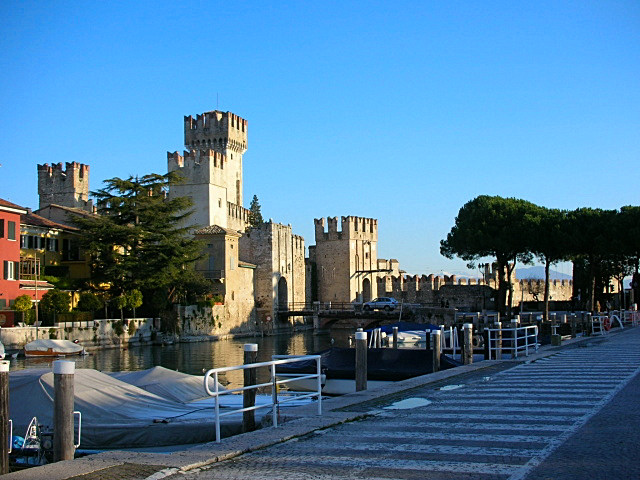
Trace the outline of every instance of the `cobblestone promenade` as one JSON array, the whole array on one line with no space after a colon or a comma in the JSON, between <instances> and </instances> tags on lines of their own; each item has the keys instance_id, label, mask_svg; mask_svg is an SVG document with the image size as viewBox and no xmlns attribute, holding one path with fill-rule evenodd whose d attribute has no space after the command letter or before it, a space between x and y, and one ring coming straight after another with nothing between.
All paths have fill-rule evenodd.
<instances>
[{"instance_id":1,"label":"cobblestone promenade","mask_svg":"<svg viewBox=\"0 0 640 480\"><path fill-rule=\"evenodd\" d=\"M324 430L228 461L199 472L174 475L171 479L331 479L344 478L389 479L489 479L640 478L638 381L629 384L640 371L640 329L625 332L610 341L594 338L579 346L533 362L520 365L451 390L434 390L428 386L411 391L410 398L429 400L430 404L407 409L390 409L393 405L380 405L371 411L372 417ZM608 403L628 385L622 402Z\"/></svg>"}]
</instances>

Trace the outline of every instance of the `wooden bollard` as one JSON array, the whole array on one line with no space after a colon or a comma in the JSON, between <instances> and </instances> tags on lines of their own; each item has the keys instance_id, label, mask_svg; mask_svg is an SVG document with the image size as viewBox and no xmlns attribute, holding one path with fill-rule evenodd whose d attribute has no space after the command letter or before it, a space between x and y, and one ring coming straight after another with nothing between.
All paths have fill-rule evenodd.
<instances>
[{"instance_id":1,"label":"wooden bollard","mask_svg":"<svg viewBox=\"0 0 640 480\"><path fill-rule=\"evenodd\" d=\"M498 330L496 337L496 359L501 361L502 357L502 351L503 341L502 336L503 338L502 331L502 323L498 321L495 325Z\"/></svg>"},{"instance_id":2,"label":"wooden bollard","mask_svg":"<svg viewBox=\"0 0 640 480\"><path fill-rule=\"evenodd\" d=\"M441 330L433 330L430 335L432 340L433 348L432 352L433 354L433 373L438 372L440 369L441 347Z\"/></svg>"},{"instance_id":3,"label":"wooden bollard","mask_svg":"<svg viewBox=\"0 0 640 480\"><path fill-rule=\"evenodd\" d=\"M473 363L473 345L472 341L473 337L473 324L467 323L463 325L464 331L464 339L463 346L464 344L463 355L463 364L467 365Z\"/></svg>"},{"instance_id":4,"label":"wooden bollard","mask_svg":"<svg viewBox=\"0 0 640 480\"><path fill-rule=\"evenodd\" d=\"M393 327L393 348L396 349L398 348L398 327L396 326L397 327Z\"/></svg>"},{"instance_id":5,"label":"wooden bollard","mask_svg":"<svg viewBox=\"0 0 640 480\"><path fill-rule=\"evenodd\" d=\"M356 391L367 390L367 336L366 332L356 332L355 336L356 340L355 355L355 369Z\"/></svg>"},{"instance_id":6,"label":"wooden bollard","mask_svg":"<svg viewBox=\"0 0 640 480\"><path fill-rule=\"evenodd\" d=\"M9 474L9 456L8 458L9 444L13 440L9 438L9 361L0 361L0 442L2 446L0 452L0 475Z\"/></svg>"},{"instance_id":7,"label":"wooden bollard","mask_svg":"<svg viewBox=\"0 0 640 480\"><path fill-rule=\"evenodd\" d=\"M571 323L571 336L572 338L576 338L577 334L577 323L575 315L571 315L570 321Z\"/></svg>"},{"instance_id":8,"label":"wooden bollard","mask_svg":"<svg viewBox=\"0 0 640 480\"><path fill-rule=\"evenodd\" d=\"M73 414L74 406L74 384L75 362L71 361L58 360L53 362L54 386L54 401L53 424L54 431L53 442L53 452L54 462L66 460L72 460L74 457L74 424Z\"/></svg>"},{"instance_id":9,"label":"wooden bollard","mask_svg":"<svg viewBox=\"0 0 640 480\"><path fill-rule=\"evenodd\" d=\"M382 333L381 328L377 328L376 331L376 348L381 348L382 346Z\"/></svg>"},{"instance_id":10,"label":"wooden bollard","mask_svg":"<svg viewBox=\"0 0 640 480\"><path fill-rule=\"evenodd\" d=\"M483 330L484 357L485 361L490 359L490 351L489 336L489 332L487 328L485 328L484 332Z\"/></svg>"},{"instance_id":11,"label":"wooden bollard","mask_svg":"<svg viewBox=\"0 0 640 480\"><path fill-rule=\"evenodd\" d=\"M245 365L257 363L258 344L244 344L244 363ZM248 432L255 429L255 410L243 411L243 421L242 432ZM255 407L256 389L248 389L243 391L243 408ZM256 385L257 373L255 368L248 368L243 370L244 374L244 387Z\"/></svg>"}]
</instances>

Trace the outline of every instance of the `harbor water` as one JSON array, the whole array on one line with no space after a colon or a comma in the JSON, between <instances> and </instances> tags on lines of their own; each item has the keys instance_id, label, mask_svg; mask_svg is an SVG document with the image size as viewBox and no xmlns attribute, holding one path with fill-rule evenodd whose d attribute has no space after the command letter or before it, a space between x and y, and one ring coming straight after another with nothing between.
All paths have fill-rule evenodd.
<instances>
[{"instance_id":1,"label":"harbor water","mask_svg":"<svg viewBox=\"0 0 640 480\"><path fill-rule=\"evenodd\" d=\"M348 346L348 331L344 330L318 335L311 330L292 334L286 333L272 336L233 338L214 341L203 341L182 343L178 342L170 345L144 345L120 349L116 348L92 351L89 355L83 356L66 357L65 360L73 360L76 364L76 368L87 368L107 372L144 370L156 366L194 375L202 375L208 369L241 365L243 361L243 344L248 343L258 343L258 362L269 361L274 354L300 355L311 354L328 348L333 344L337 346ZM23 357L11 360L10 370L31 368L51 368L51 364L56 358L39 359ZM220 383L231 388L243 385L243 373L239 370L220 375ZM258 382L266 382L269 376L266 368L258 370Z\"/></svg>"}]
</instances>

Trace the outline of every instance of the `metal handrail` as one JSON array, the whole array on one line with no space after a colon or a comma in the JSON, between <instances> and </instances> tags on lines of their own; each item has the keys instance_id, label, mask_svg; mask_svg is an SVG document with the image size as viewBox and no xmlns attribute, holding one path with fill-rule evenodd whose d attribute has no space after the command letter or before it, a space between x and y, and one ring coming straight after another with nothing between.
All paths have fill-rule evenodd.
<instances>
[{"instance_id":1,"label":"metal handrail","mask_svg":"<svg viewBox=\"0 0 640 480\"><path fill-rule=\"evenodd\" d=\"M206 393L215 398L215 416L216 442L221 443L220 426L220 418L226 416L243 412L256 410L263 408L272 407L272 419L274 428L278 426L278 412L280 404L304 398L317 398L317 414L322 415L322 401L321 392L322 388L321 377L321 355L274 355L272 361L254 363L236 366L211 369L204 374L204 388ZM252 369L261 367L269 367L271 375L270 382L219 391L219 373L240 370ZM257 405L235 409L220 413L220 396L256 389L270 386L272 390L272 402L261 405ZM276 379L276 365L280 365L299 362L309 360L316 360L316 374L289 375L284 379ZM296 380L317 378L317 387L316 391L309 393L287 392L296 393L296 397L284 398L278 396L279 385L283 385ZM209 377L214 379L214 387L213 392L209 387Z\"/></svg>"},{"instance_id":2,"label":"metal handrail","mask_svg":"<svg viewBox=\"0 0 640 480\"><path fill-rule=\"evenodd\" d=\"M82 415L80 411L73 411L73 416L77 415L78 417L78 426L77 435L78 441L77 439L78 444L74 443L74 448L76 448L76 449L80 446L81 440L81 433Z\"/></svg>"},{"instance_id":3,"label":"metal handrail","mask_svg":"<svg viewBox=\"0 0 640 480\"><path fill-rule=\"evenodd\" d=\"M538 349L538 328L535 324L530 326L526 326L511 328L487 329L488 335L488 347L489 359L492 359L492 352L495 352L495 358L498 359L498 352L510 351L513 358L517 358L519 352L524 351L527 357L529 354L529 348L533 348L536 352ZM504 332L513 332L510 336L504 336ZM523 341L524 345L519 344ZM506 342L510 345L505 346Z\"/></svg>"}]
</instances>

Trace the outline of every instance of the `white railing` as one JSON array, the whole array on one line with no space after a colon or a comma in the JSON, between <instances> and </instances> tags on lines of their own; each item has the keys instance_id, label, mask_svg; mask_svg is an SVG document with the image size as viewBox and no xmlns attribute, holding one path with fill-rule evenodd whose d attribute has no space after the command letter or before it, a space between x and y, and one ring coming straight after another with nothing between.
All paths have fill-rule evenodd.
<instances>
[{"instance_id":1,"label":"white railing","mask_svg":"<svg viewBox=\"0 0 640 480\"><path fill-rule=\"evenodd\" d=\"M457 350L460 350L459 342L458 337L458 327L451 327L451 326L447 329L444 325L440 325L440 329L442 333L440 337L441 339L441 351L451 350L453 356L455 357Z\"/></svg>"},{"instance_id":2,"label":"white railing","mask_svg":"<svg viewBox=\"0 0 640 480\"><path fill-rule=\"evenodd\" d=\"M537 352L538 346L538 327L534 325L513 328L487 329L488 333L488 344L489 360L494 359L501 359L502 353L507 353L511 354L512 358L517 358L522 351L528 357L530 348Z\"/></svg>"},{"instance_id":3,"label":"white railing","mask_svg":"<svg viewBox=\"0 0 640 480\"><path fill-rule=\"evenodd\" d=\"M272 419L274 428L278 426L278 416L280 404L305 398L317 397L317 414L322 415L322 401L321 392L322 388L320 355L306 355L302 356L286 355L274 355L272 361L255 363L229 367L224 367L208 370L204 376L204 388L206 393L215 398L215 416L216 442L221 442L220 427L220 418L226 416L268 407L272 407ZM231 371L251 369L268 367L270 371L270 382L229 389L219 390L219 374ZM271 388L271 402L238 409L227 409L224 413L220 413L220 396L251 390L256 390L261 388ZM276 365L295 363L308 360L316 360L316 373L312 374L289 375L283 379L276 379ZM301 379L317 379L317 390L311 393L286 391L286 395L278 395L279 386ZM209 386L209 377L213 377L213 391Z\"/></svg>"}]
</instances>

